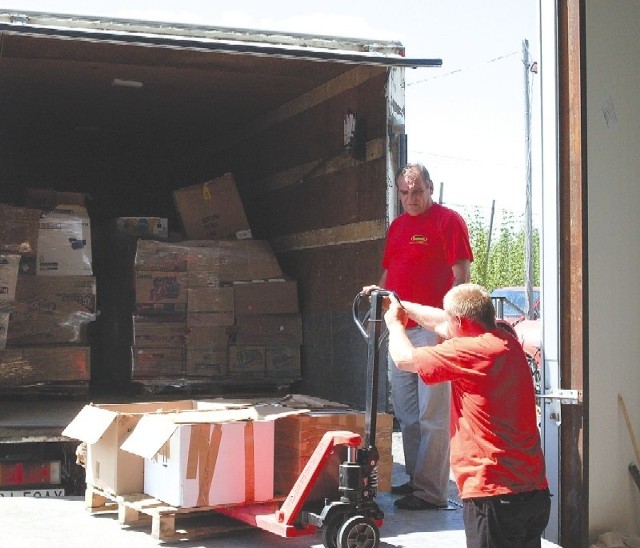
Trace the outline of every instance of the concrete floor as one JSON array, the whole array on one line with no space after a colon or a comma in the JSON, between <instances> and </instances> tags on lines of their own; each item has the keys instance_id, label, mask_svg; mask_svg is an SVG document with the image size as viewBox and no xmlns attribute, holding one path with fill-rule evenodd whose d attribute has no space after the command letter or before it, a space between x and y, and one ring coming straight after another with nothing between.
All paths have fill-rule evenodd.
<instances>
[{"instance_id":1,"label":"concrete floor","mask_svg":"<svg viewBox=\"0 0 640 548\"><path fill-rule=\"evenodd\" d=\"M320 534L284 539L272 533L256 528L247 528L222 536L193 540L186 531L182 540L161 543L152 538L149 525L136 529L119 526L116 512L96 514L89 514L84 506L84 499L79 497L67 497L58 499L0 498L0 546L4 548L29 548L37 546L48 548L142 548L162 546L178 546L186 548L244 548L252 546L280 548L319 548L323 546ZM380 530L381 536L380 548L465 547L462 514L455 485L451 482L451 499L449 509L445 510L412 512L394 509L393 501L396 497L386 493L379 494L376 500L385 514L385 520ZM405 480L399 433L394 433L393 447L394 457L393 484ZM558 546L542 541L545 548Z\"/></svg>"}]
</instances>

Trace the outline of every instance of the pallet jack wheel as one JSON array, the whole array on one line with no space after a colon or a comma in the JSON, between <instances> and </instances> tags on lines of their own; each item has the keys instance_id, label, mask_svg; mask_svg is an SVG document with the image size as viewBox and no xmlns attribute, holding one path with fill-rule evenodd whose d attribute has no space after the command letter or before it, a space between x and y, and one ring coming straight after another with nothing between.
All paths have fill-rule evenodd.
<instances>
[{"instance_id":1,"label":"pallet jack wheel","mask_svg":"<svg viewBox=\"0 0 640 548\"><path fill-rule=\"evenodd\" d=\"M342 513L338 513L331 517L324 525L322 529L322 540L325 548L339 548L338 543L338 535L341 528L345 521L345 515Z\"/></svg>"},{"instance_id":2,"label":"pallet jack wheel","mask_svg":"<svg viewBox=\"0 0 640 548\"><path fill-rule=\"evenodd\" d=\"M353 516L343 523L338 533L337 544L338 548L378 548L380 540L380 533L378 527L373 520L362 516Z\"/></svg>"}]
</instances>

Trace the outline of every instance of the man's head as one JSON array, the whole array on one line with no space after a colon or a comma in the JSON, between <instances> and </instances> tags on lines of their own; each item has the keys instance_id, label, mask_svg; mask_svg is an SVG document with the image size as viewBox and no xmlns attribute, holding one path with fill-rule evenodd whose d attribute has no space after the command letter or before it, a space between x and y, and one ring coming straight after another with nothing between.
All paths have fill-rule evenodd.
<instances>
[{"instance_id":1,"label":"man's head","mask_svg":"<svg viewBox=\"0 0 640 548\"><path fill-rule=\"evenodd\" d=\"M454 287L444 296L443 308L447 315L449 326L449 331L452 336L462 336L467 335L478 327L487 330L495 329L495 311L490 294L484 287L476 284L466 283Z\"/></svg>"},{"instance_id":2,"label":"man's head","mask_svg":"<svg viewBox=\"0 0 640 548\"><path fill-rule=\"evenodd\" d=\"M410 164L397 171L395 182L397 186L403 208L406 213L410 215L418 215L424 213L432 204L433 185L428 170L421 164Z\"/></svg>"}]
</instances>

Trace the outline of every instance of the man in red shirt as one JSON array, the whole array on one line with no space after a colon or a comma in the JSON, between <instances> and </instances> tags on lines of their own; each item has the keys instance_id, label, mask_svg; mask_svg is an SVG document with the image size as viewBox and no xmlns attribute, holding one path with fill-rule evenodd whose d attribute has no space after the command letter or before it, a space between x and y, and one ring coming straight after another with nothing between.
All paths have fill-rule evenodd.
<instances>
[{"instance_id":1,"label":"man in red shirt","mask_svg":"<svg viewBox=\"0 0 640 548\"><path fill-rule=\"evenodd\" d=\"M476 284L462 284L450 290L444 297L444 309L391 299L385 319L389 332L389 352L399 370L415 372L425 384L451 382L451 468L463 501L463 511L468 548L521 547L541 547L541 535L549 520L550 499L538 426L533 382L524 352L518 340L496 325L494 308L489 292ZM405 327L409 319L447 339L435 346L415 348L407 336Z\"/></svg>"},{"instance_id":2,"label":"man in red shirt","mask_svg":"<svg viewBox=\"0 0 640 548\"><path fill-rule=\"evenodd\" d=\"M470 281L470 264L473 257L466 224L458 213L433 201L433 184L426 168L421 164L409 164L397 173L396 184L404 212L393 221L389 228L382 264L383 270L378 286L397 293L400 299L440 308L444 295L452 286ZM389 372L393 410L401 429L406 471L410 481L392 488L392 493L406 495L394 501L396 507L407 510L429 510L447 507L449 480L449 413L450 391L448 382L431 387L420 382L416 374L398 370L390 359ZM436 334L410 321L407 333L414 346L434 345L437 341ZM367 294L377 286L367 286L362 289Z\"/></svg>"}]
</instances>

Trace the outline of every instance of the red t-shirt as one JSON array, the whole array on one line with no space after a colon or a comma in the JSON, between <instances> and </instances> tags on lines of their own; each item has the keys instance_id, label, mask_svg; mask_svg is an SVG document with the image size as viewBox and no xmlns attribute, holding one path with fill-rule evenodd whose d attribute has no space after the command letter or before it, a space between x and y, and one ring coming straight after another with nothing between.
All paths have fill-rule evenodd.
<instances>
[{"instance_id":1,"label":"red t-shirt","mask_svg":"<svg viewBox=\"0 0 640 548\"><path fill-rule=\"evenodd\" d=\"M455 337L435 346L417 348L415 352L420 364L419 375L427 385L451 380L452 394L451 421L451 467L462 498L483 497L537 490L546 488L545 464L537 422L537 415L533 382L524 353L517 339L499 329L474 337Z\"/></svg>"},{"instance_id":2,"label":"red t-shirt","mask_svg":"<svg viewBox=\"0 0 640 548\"><path fill-rule=\"evenodd\" d=\"M434 202L423 214L412 216L405 213L394 220L389 229L382 264L383 268L387 271L385 288L396 292L401 300L442 308L443 297L452 286L453 280L452 265L462 259L474 260L466 225L462 217L456 212Z\"/></svg>"}]
</instances>

